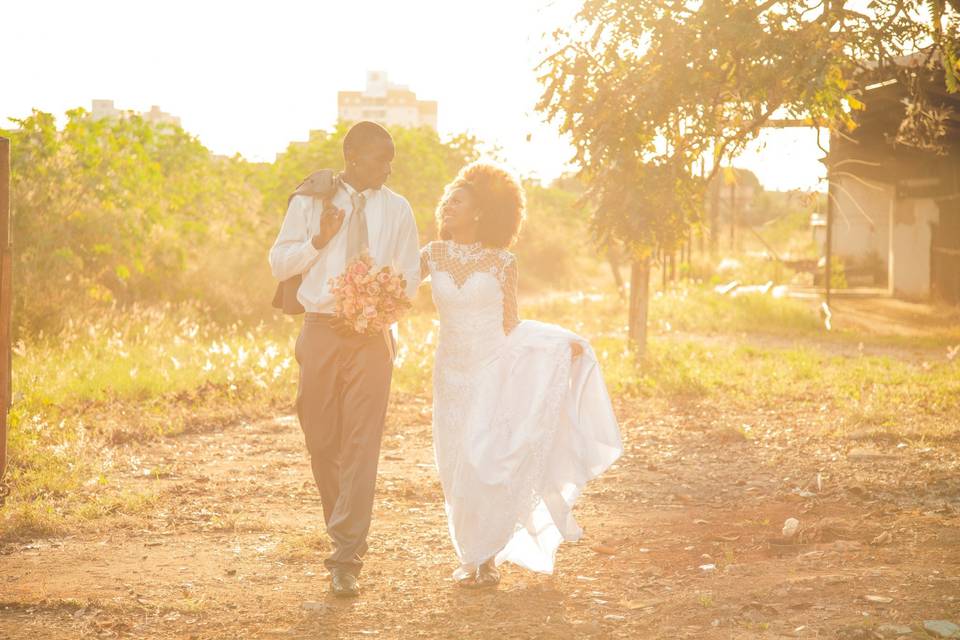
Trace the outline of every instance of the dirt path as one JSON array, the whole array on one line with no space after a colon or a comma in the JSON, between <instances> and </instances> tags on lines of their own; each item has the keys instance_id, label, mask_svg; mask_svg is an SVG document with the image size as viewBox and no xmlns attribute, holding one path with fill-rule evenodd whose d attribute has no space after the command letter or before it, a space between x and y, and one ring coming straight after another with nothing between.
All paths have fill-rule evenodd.
<instances>
[{"instance_id":1,"label":"dirt path","mask_svg":"<svg viewBox=\"0 0 960 640\"><path fill-rule=\"evenodd\" d=\"M540 576L507 566L499 591L478 593L456 590L447 577L454 566L430 444L428 399L420 397L395 397L382 456L380 481L361 599L344 602L329 598L321 562L325 546L321 512L296 422L289 417L115 450L111 483L155 494L155 502L142 513L112 516L71 537L7 546L0 557L0 638L136 637L141 638L578 638L868 638L882 624L908 625L919 638L923 619L951 619L960 624L960 448L954 443L870 443L833 440L821 435L830 428L830 415L811 405L747 414L700 406L677 406L648 402L618 403L627 452L612 471L588 487L576 511L586 539L560 547L555 576ZM801 520L796 544L784 544L779 532L788 516Z\"/></svg>"}]
</instances>

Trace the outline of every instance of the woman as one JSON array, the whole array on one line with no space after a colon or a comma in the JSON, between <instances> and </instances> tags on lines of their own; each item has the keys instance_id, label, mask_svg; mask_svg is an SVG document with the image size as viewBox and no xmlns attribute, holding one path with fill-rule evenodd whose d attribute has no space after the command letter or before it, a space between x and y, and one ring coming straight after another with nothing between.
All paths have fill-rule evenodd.
<instances>
[{"instance_id":1,"label":"woman","mask_svg":"<svg viewBox=\"0 0 960 640\"><path fill-rule=\"evenodd\" d=\"M465 167L446 190L437 212L441 238L421 249L421 272L432 279L432 294L441 319L435 365L433 431L436 460L444 492L450 533L461 564L453 574L459 585L472 588L494 586L500 581L497 565L507 560L538 572L552 573L556 549L562 540L577 540L582 533L570 510L585 483L605 470L623 452L619 431L594 352L584 339L555 325L519 319L517 301L517 263L509 249L519 230L524 214L524 193L516 179L497 166L478 162Z\"/></svg>"}]
</instances>

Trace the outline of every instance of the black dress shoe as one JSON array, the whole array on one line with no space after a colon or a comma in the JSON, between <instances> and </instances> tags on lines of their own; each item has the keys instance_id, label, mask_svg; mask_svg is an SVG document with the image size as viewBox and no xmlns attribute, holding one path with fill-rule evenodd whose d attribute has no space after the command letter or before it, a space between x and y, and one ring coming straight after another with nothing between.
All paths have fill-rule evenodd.
<instances>
[{"instance_id":1,"label":"black dress shoe","mask_svg":"<svg viewBox=\"0 0 960 640\"><path fill-rule=\"evenodd\" d=\"M359 587L357 579L353 574L346 570L340 569L334 569L331 573L331 590L334 596L347 598L352 597L357 597L359 594Z\"/></svg>"}]
</instances>

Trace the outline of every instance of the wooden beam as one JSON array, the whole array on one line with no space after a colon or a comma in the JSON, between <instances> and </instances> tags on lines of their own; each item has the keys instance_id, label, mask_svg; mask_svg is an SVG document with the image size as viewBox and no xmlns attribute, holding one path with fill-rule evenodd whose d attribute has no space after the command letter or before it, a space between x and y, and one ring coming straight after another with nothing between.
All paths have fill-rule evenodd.
<instances>
[{"instance_id":1,"label":"wooden beam","mask_svg":"<svg viewBox=\"0 0 960 640\"><path fill-rule=\"evenodd\" d=\"M818 128L807 120L800 119L771 119L766 123L765 128Z\"/></svg>"},{"instance_id":2,"label":"wooden beam","mask_svg":"<svg viewBox=\"0 0 960 640\"><path fill-rule=\"evenodd\" d=\"M0 136L0 506L2 506L7 490L3 481L7 464L8 416L12 395L11 339L12 265L12 254L10 248L10 140Z\"/></svg>"}]
</instances>

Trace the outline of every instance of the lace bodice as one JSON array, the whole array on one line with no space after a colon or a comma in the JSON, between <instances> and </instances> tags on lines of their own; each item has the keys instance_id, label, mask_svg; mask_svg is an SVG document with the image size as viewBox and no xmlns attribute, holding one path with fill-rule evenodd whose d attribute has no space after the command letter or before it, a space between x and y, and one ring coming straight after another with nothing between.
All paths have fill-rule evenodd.
<instances>
[{"instance_id":1,"label":"lace bodice","mask_svg":"<svg viewBox=\"0 0 960 640\"><path fill-rule=\"evenodd\" d=\"M515 256L507 250L483 247L480 243L464 245L448 240L431 242L421 250L421 278L430 276L433 282L434 296L442 321L447 320L457 323L455 317L467 313L483 315L493 313L495 307L504 335L509 334L519 323L517 296L518 271ZM466 299L462 298L467 285L476 274L486 274L492 277L499 286L495 292L484 291L482 285L472 285L480 288ZM447 277L456 291L443 292L443 284L438 292L438 278Z\"/></svg>"}]
</instances>

